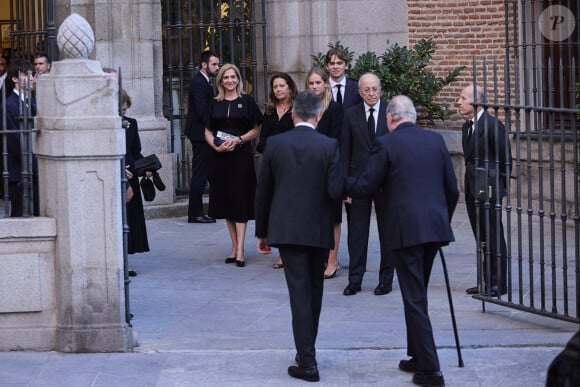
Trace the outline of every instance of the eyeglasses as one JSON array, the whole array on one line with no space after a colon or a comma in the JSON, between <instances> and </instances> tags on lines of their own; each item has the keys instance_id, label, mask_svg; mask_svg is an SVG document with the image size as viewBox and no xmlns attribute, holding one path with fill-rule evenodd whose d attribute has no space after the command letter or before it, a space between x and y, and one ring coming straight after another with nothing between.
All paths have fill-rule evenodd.
<instances>
[{"instance_id":1,"label":"eyeglasses","mask_svg":"<svg viewBox=\"0 0 580 387\"><path fill-rule=\"evenodd\" d=\"M378 87L373 87L371 88L366 88L361 90L361 91L364 95L368 95L372 93L376 94L380 93L380 88Z\"/></svg>"}]
</instances>

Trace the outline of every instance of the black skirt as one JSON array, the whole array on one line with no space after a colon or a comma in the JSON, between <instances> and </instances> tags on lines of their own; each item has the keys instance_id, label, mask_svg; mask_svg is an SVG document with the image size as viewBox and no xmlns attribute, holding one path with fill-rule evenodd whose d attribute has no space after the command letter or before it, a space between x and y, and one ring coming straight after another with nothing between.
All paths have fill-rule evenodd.
<instances>
[{"instance_id":1,"label":"black skirt","mask_svg":"<svg viewBox=\"0 0 580 387\"><path fill-rule=\"evenodd\" d=\"M231 152L213 152L210 179L209 208L209 216L218 219L224 219L236 222L243 223L254 219L254 207L256 184L256 175L252 147L250 143L245 143L242 147Z\"/></svg>"},{"instance_id":2,"label":"black skirt","mask_svg":"<svg viewBox=\"0 0 580 387\"><path fill-rule=\"evenodd\" d=\"M128 181L133 190L134 195L131 200L126 204L127 216L127 223L129 228L128 239L128 254L141 253L150 251L148 243L147 232L144 213L141 191L139 183L139 178L136 176Z\"/></svg>"}]
</instances>

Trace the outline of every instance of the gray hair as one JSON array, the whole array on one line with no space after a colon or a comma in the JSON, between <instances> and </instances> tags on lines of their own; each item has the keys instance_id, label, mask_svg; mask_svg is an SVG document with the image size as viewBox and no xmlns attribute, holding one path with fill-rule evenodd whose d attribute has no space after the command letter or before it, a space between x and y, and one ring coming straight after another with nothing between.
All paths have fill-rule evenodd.
<instances>
[{"instance_id":1,"label":"gray hair","mask_svg":"<svg viewBox=\"0 0 580 387\"><path fill-rule=\"evenodd\" d=\"M474 90L472 85L472 89L474 102L479 100L479 104L487 102L487 94L484 88L478 85L476 85Z\"/></svg>"},{"instance_id":2,"label":"gray hair","mask_svg":"<svg viewBox=\"0 0 580 387\"><path fill-rule=\"evenodd\" d=\"M322 108L322 102L321 98L311 91L301 91L293 102L293 111L296 118L300 120L305 122L314 119L318 115Z\"/></svg>"},{"instance_id":3,"label":"gray hair","mask_svg":"<svg viewBox=\"0 0 580 387\"><path fill-rule=\"evenodd\" d=\"M379 83L379 86L381 86L380 80L378 76L374 73L371 72L367 72L360 76L358 83L359 89L361 86L361 81L365 78L369 78L375 80Z\"/></svg>"},{"instance_id":4,"label":"gray hair","mask_svg":"<svg viewBox=\"0 0 580 387\"><path fill-rule=\"evenodd\" d=\"M387 107L387 113L391 113L395 122L402 120L409 121L415 124L417 115L416 110L412 101L410 98L404 95L393 96Z\"/></svg>"}]
</instances>

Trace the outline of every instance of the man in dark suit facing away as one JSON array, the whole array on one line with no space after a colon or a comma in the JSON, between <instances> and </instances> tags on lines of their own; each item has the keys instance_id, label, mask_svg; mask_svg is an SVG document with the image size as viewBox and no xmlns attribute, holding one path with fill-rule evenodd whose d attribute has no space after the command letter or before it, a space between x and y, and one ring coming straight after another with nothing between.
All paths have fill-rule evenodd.
<instances>
[{"instance_id":1,"label":"man in dark suit facing away","mask_svg":"<svg viewBox=\"0 0 580 387\"><path fill-rule=\"evenodd\" d=\"M293 334L297 351L296 360L299 365L288 367L289 376L309 381L319 381L316 358L315 347L322 301L325 261L329 251L333 246L333 224L332 213L333 203L342 198L343 176L339 159L338 141L319 133L315 130L321 108L321 99L311 91L303 91L294 101L292 115L295 127L289 131L270 138L262 160L256 194L256 232L259 253L268 254L271 246L277 247L284 262L284 270L290 298Z\"/></svg>"},{"instance_id":2,"label":"man in dark suit facing away","mask_svg":"<svg viewBox=\"0 0 580 387\"><path fill-rule=\"evenodd\" d=\"M386 119L386 102L380 99L381 93L381 86L379 78L374 73L366 73L359 78L359 92L362 97L363 102L351 107L345 111L341 136L341 159L343 163L343 170L347 176L358 177L364 173L371 151L375 137L388 134ZM348 228L349 276L348 284L342 293L346 296L353 295L361 291L362 280L366 270L370 222L373 203L375 208L380 245L380 255L379 282L374 291L374 295L385 295L391 293L394 274L394 265L384 246L384 241L389 231L385 226L384 218L386 205L383 194L379 192L369 198L347 198L346 204Z\"/></svg>"},{"instance_id":3,"label":"man in dark suit facing away","mask_svg":"<svg viewBox=\"0 0 580 387\"><path fill-rule=\"evenodd\" d=\"M212 99L214 95L213 87L210 83L210 78L215 77L219 70L219 59L216 54L210 51L204 51L201 55L200 71L192 79L189 90L188 111L185 134L191 142L193 155L192 160L192 171L188 209L188 223L215 223L215 219L208 216L203 213L202 197L208 180L211 156L211 148L207 143L205 139L206 116Z\"/></svg>"},{"instance_id":4,"label":"man in dark suit facing away","mask_svg":"<svg viewBox=\"0 0 580 387\"><path fill-rule=\"evenodd\" d=\"M387 106L387 123L390 134L376 139L365 173L360 178L350 177L346 179L345 192L354 197L374 195L381 187L387 205L385 220L389 232L384 245L394 259L399 284L403 300L407 334L407 352L411 359L400 361L399 368L404 371L414 373L413 379L414 384L439 386L445 383L441 372L428 311L427 289L434 258L439 248L454 240L450 223L459 195L455 174L447 148L441 136L416 125L416 110L411 100L405 96L395 96Z\"/></svg>"}]
</instances>

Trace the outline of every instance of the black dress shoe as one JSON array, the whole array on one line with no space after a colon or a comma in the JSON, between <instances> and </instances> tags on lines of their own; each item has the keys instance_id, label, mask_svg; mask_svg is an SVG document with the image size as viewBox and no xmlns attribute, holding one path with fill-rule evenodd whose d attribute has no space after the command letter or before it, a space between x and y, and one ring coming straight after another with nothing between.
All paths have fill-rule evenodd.
<instances>
[{"instance_id":1,"label":"black dress shoe","mask_svg":"<svg viewBox=\"0 0 580 387\"><path fill-rule=\"evenodd\" d=\"M204 214L203 217L211 223L215 223L217 221L214 218L210 217L209 216Z\"/></svg>"},{"instance_id":2,"label":"black dress shoe","mask_svg":"<svg viewBox=\"0 0 580 387\"><path fill-rule=\"evenodd\" d=\"M491 297L497 297L500 295L499 290L497 286L492 286L491 289L484 295ZM501 295L503 295L507 293L507 289L502 287L501 291Z\"/></svg>"},{"instance_id":3,"label":"black dress shoe","mask_svg":"<svg viewBox=\"0 0 580 387\"><path fill-rule=\"evenodd\" d=\"M478 287L476 286L474 287L473 287L466 289L466 293L470 295L477 294L479 293Z\"/></svg>"},{"instance_id":4,"label":"black dress shoe","mask_svg":"<svg viewBox=\"0 0 580 387\"><path fill-rule=\"evenodd\" d=\"M203 224L210 223L214 223L216 222L215 219L210 218L206 218L203 214L202 216L198 216L194 218L189 218L188 221L190 223L205 223Z\"/></svg>"},{"instance_id":5,"label":"black dress shoe","mask_svg":"<svg viewBox=\"0 0 580 387\"><path fill-rule=\"evenodd\" d=\"M392 286L388 286L384 284L380 283L377 286L374 291L374 295L386 295L392 292Z\"/></svg>"},{"instance_id":6,"label":"black dress shoe","mask_svg":"<svg viewBox=\"0 0 580 387\"><path fill-rule=\"evenodd\" d=\"M359 284L348 284L348 286L344 289L343 294L343 295L347 296L354 295L359 292L361 291L361 285Z\"/></svg>"},{"instance_id":7,"label":"black dress shoe","mask_svg":"<svg viewBox=\"0 0 580 387\"><path fill-rule=\"evenodd\" d=\"M320 380L319 373L316 365L310 367L306 367L292 366L288 367L288 374L292 377L312 382L317 382Z\"/></svg>"},{"instance_id":8,"label":"black dress shoe","mask_svg":"<svg viewBox=\"0 0 580 387\"><path fill-rule=\"evenodd\" d=\"M136 277L137 276L137 272L132 269L129 269L128 272L128 276L132 277Z\"/></svg>"},{"instance_id":9,"label":"black dress shoe","mask_svg":"<svg viewBox=\"0 0 580 387\"><path fill-rule=\"evenodd\" d=\"M399 364L399 369L405 372L416 372L416 362L415 358L410 358L412 359L405 360L401 360Z\"/></svg>"},{"instance_id":10,"label":"black dress shoe","mask_svg":"<svg viewBox=\"0 0 580 387\"><path fill-rule=\"evenodd\" d=\"M412 379L413 383L422 386L444 386L444 379L442 373L439 371L416 371Z\"/></svg>"},{"instance_id":11,"label":"black dress shoe","mask_svg":"<svg viewBox=\"0 0 580 387\"><path fill-rule=\"evenodd\" d=\"M295 361L299 366L300 362L300 355L297 353L296 353L295 357ZM314 362L317 367L317 364L316 359Z\"/></svg>"}]
</instances>

